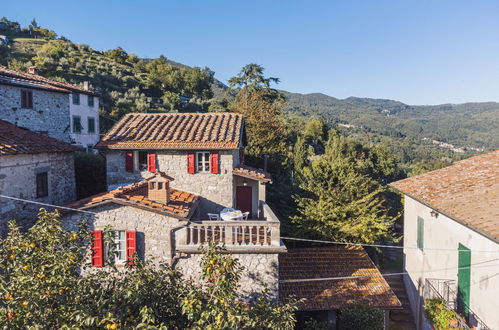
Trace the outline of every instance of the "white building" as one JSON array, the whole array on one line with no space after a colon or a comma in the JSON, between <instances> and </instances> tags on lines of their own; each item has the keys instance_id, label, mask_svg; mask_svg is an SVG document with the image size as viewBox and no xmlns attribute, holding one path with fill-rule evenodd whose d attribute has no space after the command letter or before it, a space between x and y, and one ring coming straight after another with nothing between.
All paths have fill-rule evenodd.
<instances>
[{"instance_id":1,"label":"white building","mask_svg":"<svg viewBox=\"0 0 499 330\"><path fill-rule=\"evenodd\" d=\"M422 307L424 299L441 297L446 300L448 308L453 309L465 317L469 329L499 329L499 150L457 162L451 166L396 182L390 185L405 195L404 220L404 240L405 270L409 273L405 278L406 287L416 321L419 329L430 328Z\"/></svg>"},{"instance_id":2,"label":"white building","mask_svg":"<svg viewBox=\"0 0 499 330\"><path fill-rule=\"evenodd\" d=\"M94 92L88 90L88 85L82 90L74 90L69 96L71 123L71 138L74 143L88 150L92 150L99 140L99 99Z\"/></svg>"}]
</instances>

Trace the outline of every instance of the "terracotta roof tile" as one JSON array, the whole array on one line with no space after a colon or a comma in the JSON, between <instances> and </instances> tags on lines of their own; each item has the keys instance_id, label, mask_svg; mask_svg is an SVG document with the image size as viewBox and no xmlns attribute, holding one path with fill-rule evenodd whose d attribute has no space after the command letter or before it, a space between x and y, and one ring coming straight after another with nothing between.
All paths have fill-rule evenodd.
<instances>
[{"instance_id":1,"label":"terracotta roof tile","mask_svg":"<svg viewBox=\"0 0 499 330\"><path fill-rule=\"evenodd\" d=\"M339 277L370 275L380 275L371 277L352 279L331 280L304 282L280 283L279 292L280 300L292 296L300 299L305 297L305 302L299 305L299 310L304 311L335 310L353 302L365 302L372 306L380 308L398 308L402 305L387 283L362 247L331 246L327 247L294 249L289 249L287 253L279 254L279 280L286 280Z\"/></svg>"},{"instance_id":2,"label":"terracotta roof tile","mask_svg":"<svg viewBox=\"0 0 499 330\"><path fill-rule=\"evenodd\" d=\"M35 88L48 90L56 92L71 93L76 92L84 94L92 95L96 95L96 93L82 88L75 85L50 79L49 79L37 74L32 74L25 72L14 70L12 70L2 66L0 66L0 83L25 87Z\"/></svg>"},{"instance_id":3,"label":"terracotta roof tile","mask_svg":"<svg viewBox=\"0 0 499 330\"><path fill-rule=\"evenodd\" d=\"M417 200L463 224L469 226L495 240L499 242L499 150L491 152L456 162L452 165L444 168L395 182L389 185L409 196Z\"/></svg>"},{"instance_id":4,"label":"terracotta roof tile","mask_svg":"<svg viewBox=\"0 0 499 330\"><path fill-rule=\"evenodd\" d=\"M102 203L108 201L113 201L129 202L133 203L132 206L139 206L150 209L153 211L162 211L178 217L188 217L193 209L196 206L200 196L170 188L170 200L168 204L161 203L148 199L147 179L141 182L85 198L64 206L68 208L80 208L100 205Z\"/></svg>"},{"instance_id":5,"label":"terracotta roof tile","mask_svg":"<svg viewBox=\"0 0 499 330\"><path fill-rule=\"evenodd\" d=\"M6 121L0 120L0 156L5 155L28 154L35 154L49 152L72 152L78 150L78 148L69 144L41 134L35 133L26 129L17 126Z\"/></svg>"},{"instance_id":6,"label":"terracotta roof tile","mask_svg":"<svg viewBox=\"0 0 499 330\"><path fill-rule=\"evenodd\" d=\"M113 126L97 145L98 148L119 149L238 149L243 125L243 115L234 113L133 113L126 115Z\"/></svg>"},{"instance_id":7,"label":"terracotta roof tile","mask_svg":"<svg viewBox=\"0 0 499 330\"><path fill-rule=\"evenodd\" d=\"M233 174L240 176L249 178L264 182L270 182L272 181L270 173L264 171L260 169L258 169L244 165L241 166L233 169Z\"/></svg>"}]
</instances>

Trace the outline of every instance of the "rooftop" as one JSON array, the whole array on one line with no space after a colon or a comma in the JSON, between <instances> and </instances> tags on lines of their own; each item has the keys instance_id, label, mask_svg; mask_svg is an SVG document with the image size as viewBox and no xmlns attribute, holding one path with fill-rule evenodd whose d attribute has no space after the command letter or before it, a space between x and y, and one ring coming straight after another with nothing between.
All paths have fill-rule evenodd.
<instances>
[{"instance_id":1,"label":"rooftop","mask_svg":"<svg viewBox=\"0 0 499 330\"><path fill-rule=\"evenodd\" d=\"M82 88L75 85L46 78L40 75L9 69L0 65L0 84L13 85L23 87L41 89L55 92L70 93L79 93L92 95L96 95L96 93Z\"/></svg>"},{"instance_id":2,"label":"rooftop","mask_svg":"<svg viewBox=\"0 0 499 330\"><path fill-rule=\"evenodd\" d=\"M243 125L243 115L234 113L132 113L126 115L116 123L97 145L97 148L120 149L237 149L240 143Z\"/></svg>"},{"instance_id":3,"label":"rooftop","mask_svg":"<svg viewBox=\"0 0 499 330\"><path fill-rule=\"evenodd\" d=\"M452 165L441 169L419 175L395 182L390 185L404 194L465 225L498 242L499 242L499 150L491 152L456 162Z\"/></svg>"},{"instance_id":4,"label":"rooftop","mask_svg":"<svg viewBox=\"0 0 499 330\"><path fill-rule=\"evenodd\" d=\"M69 144L52 138L45 135L39 134L17 126L6 121L0 120L0 156L7 155L29 154L33 154L57 152L72 152L78 150L78 148Z\"/></svg>"},{"instance_id":5,"label":"rooftop","mask_svg":"<svg viewBox=\"0 0 499 330\"><path fill-rule=\"evenodd\" d=\"M263 182L272 182L270 173L263 171L263 170L244 165L242 165L238 167L233 169L233 174L243 177L256 180Z\"/></svg>"},{"instance_id":6,"label":"rooftop","mask_svg":"<svg viewBox=\"0 0 499 330\"><path fill-rule=\"evenodd\" d=\"M315 248L289 249L287 253L279 254L279 280L313 279L370 275L372 277L366 277L346 279L280 283L279 294L281 300L294 295L297 299L306 298L305 302L298 305L300 311L336 310L348 304L359 302L365 302L374 307L385 309L399 308L401 303L362 247L351 247L339 245Z\"/></svg>"},{"instance_id":7,"label":"rooftop","mask_svg":"<svg viewBox=\"0 0 499 330\"><path fill-rule=\"evenodd\" d=\"M148 181L147 179L137 183L88 197L64 206L68 208L86 209L112 202L120 204L129 205L155 212L180 218L189 218L199 202L199 196L176 189L170 188L170 201L166 204L158 202L148 199L148 190L147 185Z\"/></svg>"}]
</instances>

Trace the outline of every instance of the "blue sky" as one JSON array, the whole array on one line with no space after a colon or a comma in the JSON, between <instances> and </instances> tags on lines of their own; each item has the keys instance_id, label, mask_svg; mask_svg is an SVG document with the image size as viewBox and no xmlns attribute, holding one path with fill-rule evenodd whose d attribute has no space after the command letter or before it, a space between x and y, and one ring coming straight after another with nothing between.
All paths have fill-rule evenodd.
<instances>
[{"instance_id":1,"label":"blue sky","mask_svg":"<svg viewBox=\"0 0 499 330\"><path fill-rule=\"evenodd\" d=\"M119 46L142 57L156 57L163 53L167 58L192 66L207 66L216 72L216 77L224 82L239 71L243 65L254 62L265 67L268 75L279 77L281 81L277 88L300 93L320 92L340 98L352 96L393 99L412 104L460 103L470 101L499 101L499 1L422 0L412 1L407 0L283 1L276 0L228 1L211 0L199 1L133 1L127 0L45 1L2 1L0 15L27 25L34 16L40 25L52 29L77 43L85 43L100 51Z\"/></svg>"}]
</instances>

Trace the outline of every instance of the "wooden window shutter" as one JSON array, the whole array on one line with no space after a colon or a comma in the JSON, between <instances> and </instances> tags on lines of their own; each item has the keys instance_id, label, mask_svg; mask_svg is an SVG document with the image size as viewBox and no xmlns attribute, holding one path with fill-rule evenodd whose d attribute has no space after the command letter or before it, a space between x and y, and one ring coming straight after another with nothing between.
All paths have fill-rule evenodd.
<instances>
[{"instance_id":1,"label":"wooden window shutter","mask_svg":"<svg viewBox=\"0 0 499 330\"><path fill-rule=\"evenodd\" d=\"M420 217L418 217L417 220L417 247L422 250L423 250L424 246L424 219Z\"/></svg>"},{"instance_id":2,"label":"wooden window shutter","mask_svg":"<svg viewBox=\"0 0 499 330\"><path fill-rule=\"evenodd\" d=\"M195 172L195 153L193 152L189 152L187 156L187 170L189 174L194 174Z\"/></svg>"},{"instance_id":3,"label":"wooden window shutter","mask_svg":"<svg viewBox=\"0 0 499 330\"><path fill-rule=\"evenodd\" d=\"M148 152L148 171L153 173L156 172L156 152Z\"/></svg>"},{"instance_id":4,"label":"wooden window shutter","mask_svg":"<svg viewBox=\"0 0 499 330\"><path fill-rule=\"evenodd\" d=\"M32 109L33 107L33 92L31 91L27 91L27 108Z\"/></svg>"},{"instance_id":5,"label":"wooden window shutter","mask_svg":"<svg viewBox=\"0 0 499 330\"><path fill-rule=\"evenodd\" d=\"M218 174L219 172L219 153L217 152L211 152L210 155L210 169L212 174Z\"/></svg>"},{"instance_id":6,"label":"wooden window shutter","mask_svg":"<svg viewBox=\"0 0 499 330\"><path fill-rule=\"evenodd\" d=\"M98 230L94 230L96 231L92 231L93 240L92 255L91 262L93 267L103 267L103 261L104 257L103 252L103 238L102 231Z\"/></svg>"},{"instance_id":7,"label":"wooden window shutter","mask_svg":"<svg viewBox=\"0 0 499 330\"><path fill-rule=\"evenodd\" d=\"M133 265L133 261L134 255L136 252L136 245L137 247L136 240L136 231L126 231L126 254L127 260L130 265Z\"/></svg>"},{"instance_id":8,"label":"wooden window shutter","mask_svg":"<svg viewBox=\"0 0 499 330\"><path fill-rule=\"evenodd\" d=\"M125 166L126 172L133 172L133 151L126 151L125 154Z\"/></svg>"}]
</instances>

